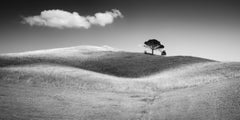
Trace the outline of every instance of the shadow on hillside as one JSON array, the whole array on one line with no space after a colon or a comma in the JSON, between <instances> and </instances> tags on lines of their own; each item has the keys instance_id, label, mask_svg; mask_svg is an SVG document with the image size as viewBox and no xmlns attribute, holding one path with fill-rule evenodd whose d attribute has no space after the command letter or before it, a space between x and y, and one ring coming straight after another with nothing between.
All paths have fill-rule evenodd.
<instances>
[{"instance_id":1,"label":"shadow on hillside","mask_svg":"<svg viewBox=\"0 0 240 120\"><path fill-rule=\"evenodd\" d=\"M64 65L83 69L101 73L112 75L120 77L127 77L134 78L146 76L163 71L164 70L174 68L179 66L184 65L203 62L210 62L214 60L212 60L200 58L187 56L177 56L165 57L154 55L156 56L152 56L139 53L119 52L105 52L105 55L100 56L96 57L90 57L86 59L82 59L79 57L54 57L50 55L48 56L32 56L10 57L4 57L0 57L0 67L14 66L36 64L51 64ZM90 55L94 56L94 54Z\"/></svg>"}]
</instances>

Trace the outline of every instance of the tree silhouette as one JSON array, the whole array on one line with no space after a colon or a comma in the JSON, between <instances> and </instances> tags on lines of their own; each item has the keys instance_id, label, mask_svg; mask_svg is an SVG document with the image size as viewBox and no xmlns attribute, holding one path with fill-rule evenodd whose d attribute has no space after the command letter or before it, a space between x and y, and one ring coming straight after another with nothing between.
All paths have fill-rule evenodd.
<instances>
[{"instance_id":1,"label":"tree silhouette","mask_svg":"<svg viewBox=\"0 0 240 120\"><path fill-rule=\"evenodd\" d=\"M165 50L164 49L161 53L161 55L165 56L167 54Z\"/></svg>"},{"instance_id":2,"label":"tree silhouette","mask_svg":"<svg viewBox=\"0 0 240 120\"><path fill-rule=\"evenodd\" d=\"M148 48L152 50L152 55L154 55L154 50L161 49L165 48L163 47L165 46L161 44L158 40L154 39L150 39L150 40L144 42L144 47Z\"/></svg>"}]
</instances>

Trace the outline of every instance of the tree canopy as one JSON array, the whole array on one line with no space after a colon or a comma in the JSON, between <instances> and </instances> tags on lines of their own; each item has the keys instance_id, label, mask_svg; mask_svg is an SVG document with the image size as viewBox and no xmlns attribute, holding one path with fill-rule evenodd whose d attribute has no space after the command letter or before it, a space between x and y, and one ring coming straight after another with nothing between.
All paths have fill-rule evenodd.
<instances>
[{"instance_id":1,"label":"tree canopy","mask_svg":"<svg viewBox=\"0 0 240 120\"><path fill-rule=\"evenodd\" d=\"M152 55L154 55L154 50L161 49L165 48L163 47L165 46L161 44L161 42L155 39L149 39L149 40L144 42L144 47L148 48L152 50Z\"/></svg>"}]
</instances>

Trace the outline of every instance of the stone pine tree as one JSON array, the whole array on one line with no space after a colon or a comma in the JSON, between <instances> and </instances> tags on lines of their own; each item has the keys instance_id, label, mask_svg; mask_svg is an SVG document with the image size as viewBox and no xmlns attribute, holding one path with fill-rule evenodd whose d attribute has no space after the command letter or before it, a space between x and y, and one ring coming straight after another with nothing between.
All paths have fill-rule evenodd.
<instances>
[{"instance_id":1,"label":"stone pine tree","mask_svg":"<svg viewBox=\"0 0 240 120\"><path fill-rule=\"evenodd\" d=\"M144 42L144 47L151 49L152 53L153 56L154 54L154 50L158 50L159 49L160 50L164 48L164 45L161 44L160 41L159 41L155 39L151 39L149 40Z\"/></svg>"}]
</instances>

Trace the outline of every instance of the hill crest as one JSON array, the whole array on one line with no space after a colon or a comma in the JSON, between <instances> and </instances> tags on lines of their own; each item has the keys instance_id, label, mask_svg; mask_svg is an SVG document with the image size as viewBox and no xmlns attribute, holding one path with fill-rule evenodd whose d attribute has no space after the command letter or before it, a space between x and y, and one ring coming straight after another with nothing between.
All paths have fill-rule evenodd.
<instances>
[{"instance_id":1,"label":"hill crest","mask_svg":"<svg viewBox=\"0 0 240 120\"><path fill-rule=\"evenodd\" d=\"M29 51L14 53L10 53L0 54L0 56L18 56L35 55L52 54L59 54L74 53L76 52L81 53L96 52L111 51L118 52L116 51L121 51L120 49L114 48L106 45L100 46L83 45L79 46L67 47L61 48L57 48L41 50L37 50Z\"/></svg>"}]
</instances>

